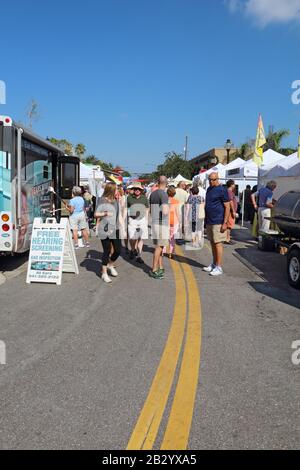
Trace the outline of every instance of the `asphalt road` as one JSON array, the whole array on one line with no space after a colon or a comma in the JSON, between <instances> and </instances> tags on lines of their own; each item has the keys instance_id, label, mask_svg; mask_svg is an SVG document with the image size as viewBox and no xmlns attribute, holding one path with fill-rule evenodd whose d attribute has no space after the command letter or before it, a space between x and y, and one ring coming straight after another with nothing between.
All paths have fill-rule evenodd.
<instances>
[{"instance_id":1,"label":"asphalt road","mask_svg":"<svg viewBox=\"0 0 300 470\"><path fill-rule=\"evenodd\" d=\"M199 294L201 305L201 352L200 373L182 381L188 395L192 381L196 379L196 395L187 405L193 417L188 437L188 449L286 449L299 448L300 438L299 398L300 368L291 363L291 343L300 338L300 293L287 286L285 275L285 259L279 255L259 252L246 232L236 231L236 237L241 240L234 248L226 247L224 268L226 273L221 278L212 278L200 269L211 260L208 245L201 251L183 251L172 264L166 259L166 278L162 281L150 280L146 271L151 262L151 247L146 248L144 269L129 262L125 255L118 261L120 276L110 285L104 285L99 276L101 266L97 240L93 240L91 249L77 251L81 275L64 274L62 286L26 285L26 259L0 260L0 339L6 343L7 365L0 365L0 449L126 449L145 404L149 404L148 395L164 353L172 326L179 327L175 320L177 299L187 299L187 320ZM197 341L194 323L184 325L184 338L170 391L153 444L154 449L161 448L180 374L180 365L190 347L191 359L197 356ZM191 286L196 279L198 294ZM178 425L172 432L181 434ZM181 309L177 306L177 314L181 316Z\"/></svg>"}]
</instances>

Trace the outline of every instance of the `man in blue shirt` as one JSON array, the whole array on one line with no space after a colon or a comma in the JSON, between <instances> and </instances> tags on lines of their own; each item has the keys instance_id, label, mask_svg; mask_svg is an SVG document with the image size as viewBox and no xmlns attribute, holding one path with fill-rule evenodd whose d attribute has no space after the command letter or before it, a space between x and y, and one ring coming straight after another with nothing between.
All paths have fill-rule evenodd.
<instances>
[{"instance_id":1,"label":"man in blue shirt","mask_svg":"<svg viewBox=\"0 0 300 470\"><path fill-rule=\"evenodd\" d=\"M273 199L273 193L277 186L277 183L274 181L269 181L266 186L262 188L251 196L252 202L255 210L258 211L258 221L259 231L267 233L270 231L270 225L271 209L273 209L275 201Z\"/></svg>"},{"instance_id":2,"label":"man in blue shirt","mask_svg":"<svg viewBox=\"0 0 300 470\"><path fill-rule=\"evenodd\" d=\"M225 242L227 238L227 226L230 213L230 203L227 188L222 186L219 181L219 177L218 173L214 172L209 175L209 180L210 186L206 192L205 215L207 236L211 243L213 258L213 262L209 266L204 268L204 271L210 273L211 276L218 276L223 274L222 266L223 252L223 242Z\"/></svg>"}]
</instances>

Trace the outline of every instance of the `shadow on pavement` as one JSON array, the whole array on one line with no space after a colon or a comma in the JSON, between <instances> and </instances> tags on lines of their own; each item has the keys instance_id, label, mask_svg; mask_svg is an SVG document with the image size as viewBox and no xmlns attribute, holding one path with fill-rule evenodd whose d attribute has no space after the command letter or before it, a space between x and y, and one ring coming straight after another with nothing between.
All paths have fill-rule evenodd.
<instances>
[{"instance_id":1,"label":"shadow on pavement","mask_svg":"<svg viewBox=\"0 0 300 470\"><path fill-rule=\"evenodd\" d=\"M252 235L250 223L248 229L233 230L233 237L237 242L237 246L232 254L237 253L237 258L242 262L250 269L262 278L262 282L250 282L251 287L261 294L275 299L296 308L300 308L300 291L294 289L289 285L287 277L287 263L286 256L282 256L277 252L267 252L259 250L257 242ZM240 242L241 246L238 246Z\"/></svg>"},{"instance_id":2,"label":"shadow on pavement","mask_svg":"<svg viewBox=\"0 0 300 470\"><path fill-rule=\"evenodd\" d=\"M176 253L176 247L175 250L175 254L173 255L173 259L178 262L187 264L192 267L201 268L201 269L205 266L189 257L190 252L191 253L195 253L195 251L189 251L185 250L184 244L180 244L181 249L183 250L186 255L187 256L183 256ZM154 252L154 248L148 245L144 247L144 251L153 253ZM167 261L167 256L165 258Z\"/></svg>"},{"instance_id":3,"label":"shadow on pavement","mask_svg":"<svg viewBox=\"0 0 300 470\"><path fill-rule=\"evenodd\" d=\"M29 252L25 252L27 253L20 254L16 254L13 256L10 255L1 257L0 266L0 272L8 272L13 271L19 268L25 264L28 260Z\"/></svg>"},{"instance_id":4,"label":"shadow on pavement","mask_svg":"<svg viewBox=\"0 0 300 470\"><path fill-rule=\"evenodd\" d=\"M130 252L126 253L125 249L123 247L122 249L121 256L124 260L127 263L131 265L135 268L137 268L143 271L144 273L149 274L151 267L147 265L144 259L143 254L144 253L151 252L152 254L154 250L146 245L144 245L143 250L143 252L141 256L144 261L144 264L141 264L137 263L133 258L131 261L130 256Z\"/></svg>"},{"instance_id":5,"label":"shadow on pavement","mask_svg":"<svg viewBox=\"0 0 300 470\"><path fill-rule=\"evenodd\" d=\"M297 308L300 308L300 292L289 285L287 278L286 256L283 256L276 252L266 252L258 250L257 245L249 245L244 248L236 248L235 250L241 262L245 261L245 263L250 269L263 278L264 282L254 282L249 284L261 294L268 296Z\"/></svg>"},{"instance_id":6,"label":"shadow on pavement","mask_svg":"<svg viewBox=\"0 0 300 470\"><path fill-rule=\"evenodd\" d=\"M101 258L102 254L98 251L94 250L91 249L86 252L86 256L84 259L80 264L80 266L85 268L87 271L95 273L97 277L101 278Z\"/></svg>"},{"instance_id":7,"label":"shadow on pavement","mask_svg":"<svg viewBox=\"0 0 300 470\"><path fill-rule=\"evenodd\" d=\"M249 285L253 288L259 293L263 295L277 300L300 310L300 292L296 290L293 295L288 291L284 291L284 290L273 286L267 282L250 282Z\"/></svg>"}]
</instances>

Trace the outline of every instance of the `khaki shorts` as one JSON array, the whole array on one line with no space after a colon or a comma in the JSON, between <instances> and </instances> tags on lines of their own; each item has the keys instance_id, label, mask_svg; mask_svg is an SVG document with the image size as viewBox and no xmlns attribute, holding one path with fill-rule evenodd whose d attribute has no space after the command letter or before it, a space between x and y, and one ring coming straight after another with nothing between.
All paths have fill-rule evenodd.
<instances>
[{"instance_id":1,"label":"khaki shorts","mask_svg":"<svg viewBox=\"0 0 300 470\"><path fill-rule=\"evenodd\" d=\"M88 228L88 224L86 218L86 214L83 212L79 213L72 214L69 218L70 226L70 228L73 230L84 230Z\"/></svg>"},{"instance_id":2,"label":"khaki shorts","mask_svg":"<svg viewBox=\"0 0 300 470\"><path fill-rule=\"evenodd\" d=\"M222 225L207 225L206 228L207 237L210 242L217 243L221 243L226 241L227 239L227 235L226 231L223 233L221 233L221 229Z\"/></svg>"},{"instance_id":3,"label":"khaki shorts","mask_svg":"<svg viewBox=\"0 0 300 470\"><path fill-rule=\"evenodd\" d=\"M167 247L169 244L169 226L165 225L156 225L152 226L152 236L153 244L157 246L163 247Z\"/></svg>"}]
</instances>

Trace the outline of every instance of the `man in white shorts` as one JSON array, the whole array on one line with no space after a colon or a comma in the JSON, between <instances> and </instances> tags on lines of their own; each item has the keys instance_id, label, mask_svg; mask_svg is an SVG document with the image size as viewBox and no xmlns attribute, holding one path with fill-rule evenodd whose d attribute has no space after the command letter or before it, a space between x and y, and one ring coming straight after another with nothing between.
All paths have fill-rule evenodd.
<instances>
[{"instance_id":1,"label":"man in white shorts","mask_svg":"<svg viewBox=\"0 0 300 470\"><path fill-rule=\"evenodd\" d=\"M144 193L144 189L140 183L133 183L133 195L128 195L127 202L128 228L128 233L131 246L130 259L136 259L137 263L143 264L144 262L141 256L143 249L144 240L148 240L148 224L149 202Z\"/></svg>"}]
</instances>

